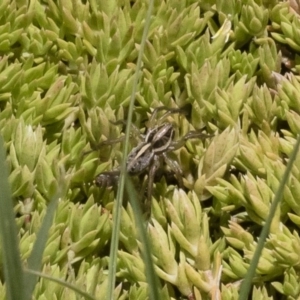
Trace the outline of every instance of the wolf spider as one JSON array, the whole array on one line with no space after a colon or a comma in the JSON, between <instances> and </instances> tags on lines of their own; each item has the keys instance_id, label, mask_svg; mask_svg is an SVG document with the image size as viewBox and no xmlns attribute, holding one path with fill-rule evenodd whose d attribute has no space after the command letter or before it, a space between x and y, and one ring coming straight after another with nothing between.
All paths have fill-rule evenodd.
<instances>
[{"instance_id":1,"label":"wolf spider","mask_svg":"<svg viewBox=\"0 0 300 300\"><path fill-rule=\"evenodd\" d=\"M150 202L152 193L155 174L164 161L174 173L178 181L179 188L183 188L182 171L177 161L171 159L168 155L169 152L174 151L184 146L185 142L190 139L211 137L210 135L204 134L198 131L191 131L184 136L179 141L174 141L175 130L172 124L167 122L161 122L168 116L175 113L183 113L183 110L174 108L170 109L164 106L162 106L155 109L149 121L149 126L145 134L141 134L137 128L133 127L135 131L139 132L141 142L131 150L127 157L127 164L126 168L128 176L135 176L143 174L148 171L147 201ZM95 181L97 186L104 187L113 186L118 181L120 173L119 169L100 173L96 177ZM101 143L101 145L110 145L123 140L123 138L113 139ZM167 111L156 122L157 113L164 110Z\"/></svg>"}]
</instances>

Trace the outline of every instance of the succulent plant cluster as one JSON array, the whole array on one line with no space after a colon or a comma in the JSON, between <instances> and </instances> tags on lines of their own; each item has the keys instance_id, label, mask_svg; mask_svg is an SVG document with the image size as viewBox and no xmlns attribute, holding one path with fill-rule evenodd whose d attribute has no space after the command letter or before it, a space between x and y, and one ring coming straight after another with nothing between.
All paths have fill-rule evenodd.
<instances>
[{"instance_id":1,"label":"succulent plant cluster","mask_svg":"<svg viewBox=\"0 0 300 300\"><path fill-rule=\"evenodd\" d=\"M182 136L191 130L204 130L214 136L205 141L191 140L173 155L182 167L185 190L179 189L164 178L155 184L150 221L146 224L156 272L161 281L160 294L163 299L237 299L241 283L249 267L260 234L300 129L300 80L298 74L300 67L298 53L300 49L300 9L294 1L222 0L155 1L143 58L141 77L135 102L134 123L145 131L144 121L157 106L178 107L191 106L191 114L187 117L169 117L176 126L176 135ZM122 136L122 128L112 122L126 119L148 4L146 0L113 0L109 1L51 0L3 0L0 7L0 132L5 142L10 181L19 232L21 257L25 265L49 202L60 188L61 197L43 256L43 272L71 283L98 299L105 299L107 284L108 257L113 223L111 217L115 195L113 189L100 189L92 183L96 175L119 165L122 158L122 145L98 148L99 143ZM253 282L252 299L299 299L300 238L298 231L300 224L300 158L298 154L275 216ZM148 299L148 289L137 226L130 203L122 207L115 299ZM39 280L34 292L34 299L77 299L75 292L62 285L43 278ZM5 281L0 279L0 299L4 299Z\"/></svg>"}]
</instances>

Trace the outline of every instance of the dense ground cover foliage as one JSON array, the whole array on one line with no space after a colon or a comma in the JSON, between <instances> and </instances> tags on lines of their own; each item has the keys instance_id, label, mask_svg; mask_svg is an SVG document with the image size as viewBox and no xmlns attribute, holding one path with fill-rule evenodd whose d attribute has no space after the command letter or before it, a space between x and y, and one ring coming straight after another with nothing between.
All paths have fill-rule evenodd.
<instances>
[{"instance_id":1,"label":"dense ground cover foliage","mask_svg":"<svg viewBox=\"0 0 300 300\"><path fill-rule=\"evenodd\" d=\"M202 131L211 136L203 140L193 139L170 155L182 168L184 189L179 189L176 180L163 176L154 182L151 217L147 226L156 272L161 281L160 293L164 299L237 299L241 280L245 276L257 244L257 240L300 130L300 89L299 70L300 32L300 8L292 1L244 1L240 0L220 1L165 0L155 1L140 72L141 76L134 104L133 122L143 134L154 108L164 106L170 108L189 107L187 115L171 115L164 121L174 124L176 140L193 130ZM96 1L66 0L54 1L17 1L3 0L0 6L0 132L4 140L19 237L21 259L25 263L29 256L49 202L60 188L60 199L43 256L43 272L66 280L99 299L103 299L106 292L109 248L113 224L111 214L116 193L113 188L99 188L94 183L95 176L102 172L117 168L122 160L122 144L98 148L99 143L122 136L125 128L114 122L126 119L149 1ZM298 230L300 223L300 156L297 157L272 224L269 236L259 262L251 297L257 299L299 299L300 240ZM115 299L147 299L148 289L136 222L126 194L122 210ZM40 278L34 292L35 299L75 299L75 292L62 285ZM0 279L0 299L4 299L4 277ZM143 178L135 178L142 186L147 179ZM131 148L138 143L133 133Z\"/></svg>"}]
</instances>

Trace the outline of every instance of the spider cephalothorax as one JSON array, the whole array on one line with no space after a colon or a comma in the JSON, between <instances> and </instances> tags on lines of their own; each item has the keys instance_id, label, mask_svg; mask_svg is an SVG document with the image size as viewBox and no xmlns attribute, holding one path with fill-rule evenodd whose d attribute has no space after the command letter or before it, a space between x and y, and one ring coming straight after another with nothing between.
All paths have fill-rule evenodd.
<instances>
[{"instance_id":1,"label":"spider cephalothorax","mask_svg":"<svg viewBox=\"0 0 300 300\"><path fill-rule=\"evenodd\" d=\"M148 167L152 165L153 161L157 159L157 155L158 157L168 150L173 138L174 134L174 130L172 124L166 123L149 130L145 136L145 140L136 147L132 149L127 158L127 171L129 175L137 175L143 173Z\"/></svg>"},{"instance_id":2,"label":"spider cephalothorax","mask_svg":"<svg viewBox=\"0 0 300 300\"><path fill-rule=\"evenodd\" d=\"M174 138L174 128L172 124L168 122L162 122L168 115L176 113L182 113L182 109L169 109L165 107L157 107L154 111L149 121L150 125L154 123L158 111L164 110L168 111L158 120L159 125L150 126L145 134L140 134L140 138L141 142L131 150L127 157L126 167L128 175L133 176L143 174L148 172L148 180L147 199L150 201L152 194L153 185L155 174L163 162L167 164L172 171L174 172L178 182L179 187L183 188L182 171L177 161L172 159L168 155L169 152L176 150L182 147L188 139L197 138L204 138L210 136L198 131L191 131L179 140L175 141ZM96 178L96 184L99 186L105 187L114 185L118 181L120 173L118 169L101 173ZM105 145L110 144L106 140Z\"/></svg>"}]
</instances>

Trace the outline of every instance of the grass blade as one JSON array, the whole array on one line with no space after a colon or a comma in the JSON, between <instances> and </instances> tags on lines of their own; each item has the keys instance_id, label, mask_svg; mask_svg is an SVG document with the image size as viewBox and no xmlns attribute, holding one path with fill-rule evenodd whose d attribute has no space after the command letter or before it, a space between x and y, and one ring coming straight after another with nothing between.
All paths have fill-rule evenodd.
<instances>
[{"instance_id":1,"label":"grass blade","mask_svg":"<svg viewBox=\"0 0 300 300\"><path fill-rule=\"evenodd\" d=\"M96 298L81 290L76 286L69 283L64 280L57 278L53 277L49 275L32 270L28 269L25 269L25 272L37 278L37 277L41 277L57 283L74 291L85 298L87 300L96 300Z\"/></svg>"},{"instance_id":2,"label":"grass blade","mask_svg":"<svg viewBox=\"0 0 300 300\"><path fill-rule=\"evenodd\" d=\"M108 287L107 292L107 300L113 299L113 293L115 286L116 267L118 246L119 242L119 234L121 214L122 201L124 192L124 188L126 173L126 158L128 153L128 149L132 116L133 115L133 111L135 96L137 91L137 87L140 76L140 73L144 48L150 25L150 21L153 5L153 0L151 0L149 3L142 40L138 58L136 71L134 79L130 102L129 107L125 138L123 153L124 158L121 167L121 173L119 186L118 190L117 197L114 207L113 216L113 227L109 261Z\"/></svg>"},{"instance_id":3,"label":"grass blade","mask_svg":"<svg viewBox=\"0 0 300 300\"><path fill-rule=\"evenodd\" d=\"M289 177L290 173L299 150L300 142L300 135L298 135L297 141L295 145L292 153L290 157L284 174L279 186L278 190L275 195L274 201L272 203L268 217L260 235L258 242L257 247L251 262L250 267L242 284L239 297L240 300L248 299L248 294L249 294L252 282L252 278L254 277L255 273L264 245L266 239L269 233L271 223L276 211L276 209L283 195L284 189Z\"/></svg>"},{"instance_id":4,"label":"grass blade","mask_svg":"<svg viewBox=\"0 0 300 300\"><path fill-rule=\"evenodd\" d=\"M58 202L59 196L57 193L48 205L46 214L43 220L41 227L39 231L31 253L28 259L28 269L31 269L33 271L40 271L42 267L42 260L43 254L46 244L48 237L49 230L52 224L54 216ZM29 273L25 280L25 290L24 292L26 300L30 300L32 298L32 294L38 278L34 273Z\"/></svg>"},{"instance_id":5,"label":"grass blade","mask_svg":"<svg viewBox=\"0 0 300 300\"><path fill-rule=\"evenodd\" d=\"M24 285L24 276L20 256L19 247L19 243L17 235L17 229L15 221L15 216L13 208L13 205L10 188L8 180L8 172L6 164L5 156L4 143L2 137L0 136L0 212L0 227L1 243L3 251L3 263L5 280L6 284L7 298L9 300L16 299L20 300L24 299L23 289Z\"/></svg>"},{"instance_id":6,"label":"grass blade","mask_svg":"<svg viewBox=\"0 0 300 300\"><path fill-rule=\"evenodd\" d=\"M148 238L145 226L144 225L144 221L142 217L143 214L139 203L137 194L130 179L126 179L126 187L130 196L129 200L131 204L134 213L136 225L137 223L138 225L137 227L140 240L143 246L142 253L142 257L144 261L145 265L145 270L147 280L149 287L149 300L161 300L160 295L157 291L161 290L159 281L157 276L155 272L152 258L151 253L151 245Z\"/></svg>"}]
</instances>

